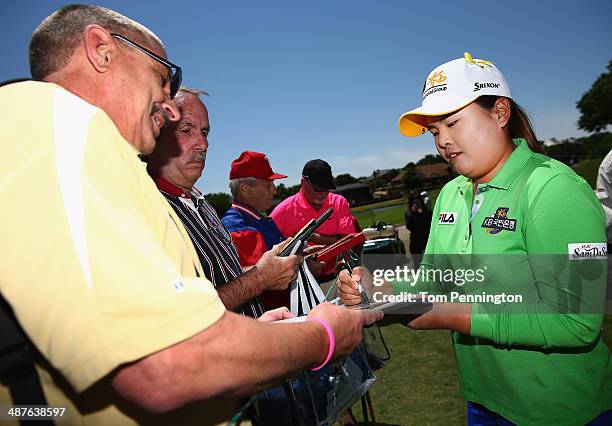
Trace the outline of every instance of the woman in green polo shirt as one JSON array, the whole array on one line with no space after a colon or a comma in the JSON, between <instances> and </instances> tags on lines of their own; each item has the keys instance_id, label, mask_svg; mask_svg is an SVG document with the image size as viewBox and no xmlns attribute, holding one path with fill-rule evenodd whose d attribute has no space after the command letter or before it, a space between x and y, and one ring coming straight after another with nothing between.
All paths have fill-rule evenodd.
<instances>
[{"instance_id":1,"label":"woman in green polo shirt","mask_svg":"<svg viewBox=\"0 0 612 426\"><path fill-rule=\"evenodd\" d=\"M513 99L506 79L492 62L474 59L467 52L464 57L441 65L428 74L423 91L423 105L401 116L398 128L409 138L429 131L434 137L436 149L460 176L445 185L437 200L427 247L416 282L395 280L395 291L439 296L433 309L410 323L412 329L451 329L460 378L462 395L468 402L468 424L612 424L612 361L609 351L600 338L605 297L606 240L603 210L589 185L569 167L542 154L528 117ZM359 301L357 282L362 278L363 270L356 268L352 276L340 274L338 286L346 305Z\"/></svg>"}]
</instances>

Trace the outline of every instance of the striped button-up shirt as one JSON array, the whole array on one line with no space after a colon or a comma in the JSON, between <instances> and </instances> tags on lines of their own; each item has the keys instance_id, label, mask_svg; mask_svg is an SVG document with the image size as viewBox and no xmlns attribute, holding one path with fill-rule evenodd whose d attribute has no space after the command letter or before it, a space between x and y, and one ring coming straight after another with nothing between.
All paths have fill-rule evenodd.
<instances>
[{"instance_id":1,"label":"striped button-up shirt","mask_svg":"<svg viewBox=\"0 0 612 426\"><path fill-rule=\"evenodd\" d=\"M185 227L193 243L207 278L217 287L224 285L240 276L244 273L240 263L237 251L227 230L221 222L212 206L206 201L202 193L194 187L188 192L172 184L161 177L156 177L155 182L158 188L175 211ZM244 316L259 317L264 311L257 299L253 298L240 307L240 311Z\"/></svg>"}]
</instances>

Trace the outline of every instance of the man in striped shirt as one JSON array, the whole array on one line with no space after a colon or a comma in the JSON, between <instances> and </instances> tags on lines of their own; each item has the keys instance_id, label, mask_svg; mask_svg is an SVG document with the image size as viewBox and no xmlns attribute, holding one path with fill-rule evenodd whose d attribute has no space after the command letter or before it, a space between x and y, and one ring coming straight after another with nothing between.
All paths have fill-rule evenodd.
<instances>
[{"instance_id":1,"label":"man in striped shirt","mask_svg":"<svg viewBox=\"0 0 612 426\"><path fill-rule=\"evenodd\" d=\"M237 252L229 233L220 221L211 205L206 201L203 195L194 185L204 169L210 128L207 109L199 98L204 92L196 89L180 88L175 100L181 112L181 120L163 129L160 135L155 151L147 159L149 172L153 177L158 188L176 212L188 232L200 259L206 276L216 288L222 301L227 308L252 317L262 317L263 309L256 297L265 290L286 290L289 284L295 277L297 267L301 260L300 256L276 257L277 248L266 252L254 266L245 272L241 266Z\"/></svg>"}]
</instances>

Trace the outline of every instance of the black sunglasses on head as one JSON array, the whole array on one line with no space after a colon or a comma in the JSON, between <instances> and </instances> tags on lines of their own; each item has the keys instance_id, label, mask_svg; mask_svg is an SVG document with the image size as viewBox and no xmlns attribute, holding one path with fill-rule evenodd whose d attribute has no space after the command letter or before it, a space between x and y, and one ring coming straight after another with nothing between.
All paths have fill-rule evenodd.
<instances>
[{"instance_id":1,"label":"black sunglasses on head","mask_svg":"<svg viewBox=\"0 0 612 426\"><path fill-rule=\"evenodd\" d=\"M142 46L121 35L115 33L111 33L111 36L120 40L126 43L132 47L144 53L150 57L157 61L166 67L170 70L172 74L170 86L170 98L173 99L178 91L180 87L182 79L182 71L181 67L170 62Z\"/></svg>"},{"instance_id":2,"label":"black sunglasses on head","mask_svg":"<svg viewBox=\"0 0 612 426\"><path fill-rule=\"evenodd\" d=\"M306 180L312 187L316 192L330 192L330 189L323 189L319 187L316 186L310 179L308 175L302 175L302 177L306 179Z\"/></svg>"}]
</instances>

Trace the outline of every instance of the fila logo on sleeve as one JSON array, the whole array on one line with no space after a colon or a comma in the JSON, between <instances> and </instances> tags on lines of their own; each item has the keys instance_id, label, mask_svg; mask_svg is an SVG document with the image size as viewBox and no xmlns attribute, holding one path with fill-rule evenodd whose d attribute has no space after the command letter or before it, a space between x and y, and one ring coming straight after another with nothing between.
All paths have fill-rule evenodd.
<instances>
[{"instance_id":1,"label":"fila logo on sleeve","mask_svg":"<svg viewBox=\"0 0 612 426\"><path fill-rule=\"evenodd\" d=\"M441 212L439 215L438 220L438 224L441 225L454 225L456 221L457 213L455 212Z\"/></svg>"}]
</instances>

